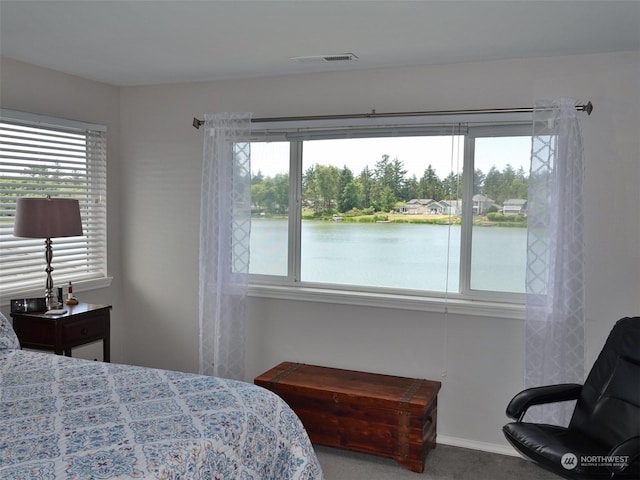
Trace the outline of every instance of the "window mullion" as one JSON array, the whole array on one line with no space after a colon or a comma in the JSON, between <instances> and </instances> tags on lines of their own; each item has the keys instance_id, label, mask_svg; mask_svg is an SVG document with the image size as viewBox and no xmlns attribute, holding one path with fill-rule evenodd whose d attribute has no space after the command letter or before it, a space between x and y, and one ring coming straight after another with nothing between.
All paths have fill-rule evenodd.
<instances>
[{"instance_id":1,"label":"window mullion","mask_svg":"<svg viewBox=\"0 0 640 480\"><path fill-rule=\"evenodd\" d=\"M300 282L301 260L301 222L302 214L301 210L302 200L302 141L291 141L290 146L289 205L289 240L288 275L289 281L296 282Z\"/></svg>"},{"instance_id":2,"label":"window mullion","mask_svg":"<svg viewBox=\"0 0 640 480\"><path fill-rule=\"evenodd\" d=\"M460 273L459 284L460 292L464 295L468 293L470 288L472 235L473 215L473 205L474 157L475 137L469 132L464 138L463 188L463 198L461 228L460 255Z\"/></svg>"}]
</instances>

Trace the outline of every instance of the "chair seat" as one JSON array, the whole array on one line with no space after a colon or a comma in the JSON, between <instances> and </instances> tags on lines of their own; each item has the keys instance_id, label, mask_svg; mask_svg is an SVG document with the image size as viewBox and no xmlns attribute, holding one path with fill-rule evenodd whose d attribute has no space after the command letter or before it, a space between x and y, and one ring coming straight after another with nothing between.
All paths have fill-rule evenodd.
<instances>
[{"instance_id":1,"label":"chair seat","mask_svg":"<svg viewBox=\"0 0 640 480\"><path fill-rule=\"evenodd\" d=\"M609 452L609 448L576 432L559 426L521 422L514 422L504 426L503 431L507 439L522 455L556 473L570 479L607 479L611 477L611 471L604 465L600 465L596 462L591 462L584 465L580 461L582 457L607 456ZM568 462L563 464L563 457L566 453L575 455L574 463ZM636 473L628 472L628 475L614 477L616 478L638 478Z\"/></svg>"}]
</instances>

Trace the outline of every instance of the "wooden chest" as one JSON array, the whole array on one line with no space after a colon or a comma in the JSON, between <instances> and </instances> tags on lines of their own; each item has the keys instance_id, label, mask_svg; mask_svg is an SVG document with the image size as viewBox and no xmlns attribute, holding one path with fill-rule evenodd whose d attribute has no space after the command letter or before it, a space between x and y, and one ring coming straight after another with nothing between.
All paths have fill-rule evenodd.
<instances>
[{"instance_id":1,"label":"wooden chest","mask_svg":"<svg viewBox=\"0 0 640 480\"><path fill-rule=\"evenodd\" d=\"M423 472L426 455L436 445L437 396L441 382L338 369L288 362L284 362L254 379L255 383L276 393L287 402L300 418L313 443L392 458L412 471Z\"/></svg>"}]
</instances>

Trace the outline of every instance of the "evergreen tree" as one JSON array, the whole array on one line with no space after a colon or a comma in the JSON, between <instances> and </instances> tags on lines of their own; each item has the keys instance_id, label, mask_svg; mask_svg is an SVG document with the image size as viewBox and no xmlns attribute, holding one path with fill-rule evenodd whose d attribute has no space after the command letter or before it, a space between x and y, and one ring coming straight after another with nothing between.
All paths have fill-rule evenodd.
<instances>
[{"instance_id":1,"label":"evergreen tree","mask_svg":"<svg viewBox=\"0 0 640 480\"><path fill-rule=\"evenodd\" d=\"M404 168L403 162L396 158L389 164L389 172L388 174L390 183L386 186L390 187L393 193L396 198L402 198L402 193L404 188L405 182L405 176L407 172Z\"/></svg>"},{"instance_id":2,"label":"evergreen tree","mask_svg":"<svg viewBox=\"0 0 640 480\"><path fill-rule=\"evenodd\" d=\"M264 180L264 176L261 171L259 169L257 173L252 175L251 183L253 184L257 184L260 183Z\"/></svg>"},{"instance_id":3,"label":"evergreen tree","mask_svg":"<svg viewBox=\"0 0 640 480\"><path fill-rule=\"evenodd\" d=\"M362 208L362 187L360 183L356 180L352 180L349 184L347 184L343 190L342 195L340 199L341 209L342 210L338 210L343 213L356 208Z\"/></svg>"},{"instance_id":4,"label":"evergreen tree","mask_svg":"<svg viewBox=\"0 0 640 480\"><path fill-rule=\"evenodd\" d=\"M482 193L486 196L496 201L500 195L500 191L502 182L502 176L501 174L494 165L485 176L484 187Z\"/></svg>"},{"instance_id":5,"label":"evergreen tree","mask_svg":"<svg viewBox=\"0 0 640 480\"><path fill-rule=\"evenodd\" d=\"M420 186L417 177L414 175L404 183L400 196L399 194L399 199L407 202L412 199L420 198Z\"/></svg>"},{"instance_id":6,"label":"evergreen tree","mask_svg":"<svg viewBox=\"0 0 640 480\"><path fill-rule=\"evenodd\" d=\"M442 184L431 164L429 164L420 181L420 198L426 199L441 200L444 195L444 189Z\"/></svg>"},{"instance_id":7,"label":"evergreen tree","mask_svg":"<svg viewBox=\"0 0 640 480\"><path fill-rule=\"evenodd\" d=\"M460 199L462 195L461 191L462 187L461 175L458 175L451 172L443 181L442 183L444 195L444 199L451 200L456 200Z\"/></svg>"},{"instance_id":8,"label":"evergreen tree","mask_svg":"<svg viewBox=\"0 0 640 480\"><path fill-rule=\"evenodd\" d=\"M374 181L373 174L370 170L368 166L365 166L359 176L358 182L360 186L361 190L361 204L362 208L367 208L371 207L372 203L373 194L374 186Z\"/></svg>"},{"instance_id":9,"label":"evergreen tree","mask_svg":"<svg viewBox=\"0 0 640 480\"><path fill-rule=\"evenodd\" d=\"M319 214L321 210L320 199L320 195L318 191L316 177L316 165L311 165L304 174L302 180L302 198L303 204L312 208L315 214Z\"/></svg>"},{"instance_id":10,"label":"evergreen tree","mask_svg":"<svg viewBox=\"0 0 640 480\"><path fill-rule=\"evenodd\" d=\"M345 192L348 186L353 182L354 178L353 172L345 165L339 174L338 195L337 203L339 212L345 212L353 208L352 204L354 199L349 195L345 195Z\"/></svg>"},{"instance_id":11,"label":"evergreen tree","mask_svg":"<svg viewBox=\"0 0 640 480\"><path fill-rule=\"evenodd\" d=\"M479 169L475 169L474 173L473 192L474 195L482 192L484 187L485 177L484 173Z\"/></svg>"}]
</instances>

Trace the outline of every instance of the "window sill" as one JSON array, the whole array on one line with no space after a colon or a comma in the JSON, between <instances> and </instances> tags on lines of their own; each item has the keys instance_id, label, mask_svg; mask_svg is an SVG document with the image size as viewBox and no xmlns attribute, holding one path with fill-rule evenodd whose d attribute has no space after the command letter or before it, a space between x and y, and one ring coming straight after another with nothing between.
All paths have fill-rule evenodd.
<instances>
[{"instance_id":1,"label":"window sill","mask_svg":"<svg viewBox=\"0 0 640 480\"><path fill-rule=\"evenodd\" d=\"M325 288L253 284L249 286L248 296L253 297L337 304L408 310L501 318L524 319L525 313L525 305L477 300L443 298L401 294L365 292Z\"/></svg>"},{"instance_id":2,"label":"window sill","mask_svg":"<svg viewBox=\"0 0 640 480\"><path fill-rule=\"evenodd\" d=\"M94 279L73 281L74 293L93 290L110 287L113 277L103 277ZM11 299L43 297L44 295L44 288L37 288L39 289L21 290L18 292L4 292L0 297L0 306L8 306ZM54 296L55 294L55 288L54 290Z\"/></svg>"}]
</instances>

